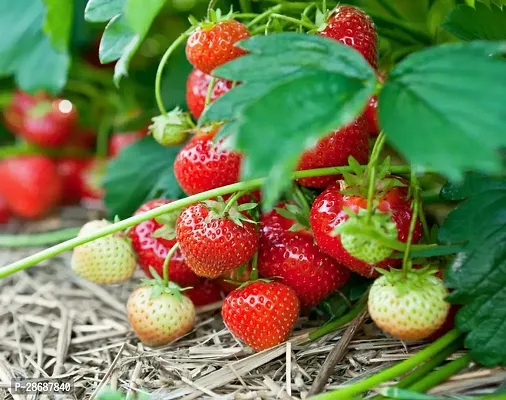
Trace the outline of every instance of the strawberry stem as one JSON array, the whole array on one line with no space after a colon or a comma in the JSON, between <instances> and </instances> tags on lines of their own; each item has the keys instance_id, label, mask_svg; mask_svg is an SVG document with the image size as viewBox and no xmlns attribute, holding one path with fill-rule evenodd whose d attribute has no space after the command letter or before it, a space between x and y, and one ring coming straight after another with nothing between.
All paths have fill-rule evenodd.
<instances>
[{"instance_id":1,"label":"strawberry stem","mask_svg":"<svg viewBox=\"0 0 506 400\"><path fill-rule=\"evenodd\" d=\"M168 286L169 278L169 267L170 261L175 253L179 247L179 243L176 242L169 251L164 261L164 263L162 269L164 286L166 287Z\"/></svg>"},{"instance_id":2,"label":"strawberry stem","mask_svg":"<svg viewBox=\"0 0 506 400\"><path fill-rule=\"evenodd\" d=\"M161 95L161 81L164 67L172 54L178 47L181 44L188 38L192 31L193 31L194 27L191 27L180 35L169 47L163 55L157 70L155 81L155 96L157 104L159 110L162 115L167 115L167 111L163 103Z\"/></svg>"},{"instance_id":3,"label":"strawberry stem","mask_svg":"<svg viewBox=\"0 0 506 400\"><path fill-rule=\"evenodd\" d=\"M308 216L310 213L311 209L308 202L306 197L298 184L294 184L294 190L296 197L297 202L299 203L303 210L304 214Z\"/></svg>"},{"instance_id":4,"label":"strawberry stem","mask_svg":"<svg viewBox=\"0 0 506 400\"><path fill-rule=\"evenodd\" d=\"M18 234L14 235L0 235L0 247L32 247L58 243L72 238L77 235L80 229L79 227L75 228L68 228L55 231L38 233L21 235Z\"/></svg>"},{"instance_id":5,"label":"strawberry stem","mask_svg":"<svg viewBox=\"0 0 506 400\"><path fill-rule=\"evenodd\" d=\"M280 4L278 4L268 9L259 15L247 24L246 27L249 29L257 24L261 21L267 18L272 14L276 12L281 10L283 6Z\"/></svg>"},{"instance_id":6,"label":"strawberry stem","mask_svg":"<svg viewBox=\"0 0 506 400\"><path fill-rule=\"evenodd\" d=\"M275 18L287 21L306 28L310 30L313 30L317 28L314 24L291 17L284 15L285 14L272 13L270 18Z\"/></svg>"},{"instance_id":7,"label":"strawberry stem","mask_svg":"<svg viewBox=\"0 0 506 400\"><path fill-rule=\"evenodd\" d=\"M210 78L209 84L207 90L205 101L205 105L204 108L206 108L209 104L211 100L212 91L213 91L216 82L216 78L214 76Z\"/></svg>"},{"instance_id":8,"label":"strawberry stem","mask_svg":"<svg viewBox=\"0 0 506 400\"><path fill-rule=\"evenodd\" d=\"M404 254L402 268L404 278L406 278L408 270L410 266L409 258L412 245L413 236L419 214L420 202L419 187L415 172L411 170L411 176L410 185L413 190L412 213Z\"/></svg>"},{"instance_id":9,"label":"strawberry stem","mask_svg":"<svg viewBox=\"0 0 506 400\"><path fill-rule=\"evenodd\" d=\"M435 356L460 337L460 333L454 329L449 332L422 350L405 360L379 373L349 386L313 397L313 400L348 400L359 394L369 390L383 383L394 379L408 372L420 364L430 359Z\"/></svg>"},{"instance_id":10,"label":"strawberry stem","mask_svg":"<svg viewBox=\"0 0 506 400\"><path fill-rule=\"evenodd\" d=\"M237 201L240 197L249 192L248 191L248 190L244 191L239 191L232 195L227 202L223 211L223 214L226 214Z\"/></svg>"},{"instance_id":11,"label":"strawberry stem","mask_svg":"<svg viewBox=\"0 0 506 400\"><path fill-rule=\"evenodd\" d=\"M117 222L87 235L76 237L10 264L0 269L0 278L3 278L21 270L28 268L50 258L81 245L100 238L126 229L145 221L159 216L163 214L172 212L199 202L220 196L240 191L249 191L260 188L265 182L266 178L258 178L251 180L232 184L214 189L184 198L161 206ZM351 167L347 166L341 167L332 167L300 171L295 172L292 176L293 180L304 178L341 174L344 172L352 172ZM390 169L394 173L402 174L410 171L410 166L395 166Z\"/></svg>"},{"instance_id":12,"label":"strawberry stem","mask_svg":"<svg viewBox=\"0 0 506 400\"><path fill-rule=\"evenodd\" d=\"M376 141L372 151L370 160L368 166L368 193L367 204L366 221L369 222L373 212L373 206L375 194L376 186L376 175L377 171L376 169L380 153L383 146L385 140L385 136L383 130L379 135Z\"/></svg>"},{"instance_id":13,"label":"strawberry stem","mask_svg":"<svg viewBox=\"0 0 506 400\"><path fill-rule=\"evenodd\" d=\"M239 0L240 8L243 13L248 13L252 11L251 5L249 1L250 0Z\"/></svg>"},{"instance_id":14,"label":"strawberry stem","mask_svg":"<svg viewBox=\"0 0 506 400\"><path fill-rule=\"evenodd\" d=\"M97 158L104 159L108 156L108 149L109 135L111 127L111 122L112 122L110 117L103 117L99 124L97 133L97 137L96 154Z\"/></svg>"}]
</instances>

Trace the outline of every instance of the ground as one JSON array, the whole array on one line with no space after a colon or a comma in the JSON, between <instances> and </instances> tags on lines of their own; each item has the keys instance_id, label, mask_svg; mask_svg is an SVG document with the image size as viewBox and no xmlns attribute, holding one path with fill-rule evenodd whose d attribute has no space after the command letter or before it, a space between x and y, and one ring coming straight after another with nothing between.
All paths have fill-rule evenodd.
<instances>
[{"instance_id":1,"label":"ground","mask_svg":"<svg viewBox=\"0 0 506 400\"><path fill-rule=\"evenodd\" d=\"M74 395L62 398L93 399L101 388L109 386L127 391L135 389L153 393L152 399L207 398L240 399L272 399L305 398L326 357L342 336L343 329L312 343L303 345L309 331L322 322L301 318L289 343L258 354L243 346L228 332L221 319L218 304L199 310L195 329L186 336L167 346L154 350L141 345L130 330L126 319L125 304L130 292L139 283L140 273L127 283L111 287L101 287L78 278L69 269L70 253L66 253L0 281L0 382L7 384L13 377L22 378L57 377L73 379L75 386ZM360 380L406 358L423 347L424 343L405 344L398 340L386 337L368 321L352 342L343 361L335 367L327 388L333 388ZM432 389L433 394L480 396L492 392L506 381L506 370L498 369L490 370L473 366L451 380ZM34 232L81 225L86 219L96 217L98 212L75 208L66 208L57 216L32 224L13 222L1 233ZM40 250L32 248L0 249L0 265L4 265ZM0 399L23 399L0 385Z\"/></svg>"}]
</instances>

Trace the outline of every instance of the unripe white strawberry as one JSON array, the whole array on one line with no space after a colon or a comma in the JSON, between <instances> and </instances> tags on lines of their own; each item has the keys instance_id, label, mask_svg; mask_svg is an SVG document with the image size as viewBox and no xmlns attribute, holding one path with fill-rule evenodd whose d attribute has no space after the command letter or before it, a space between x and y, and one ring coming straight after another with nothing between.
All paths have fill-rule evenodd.
<instances>
[{"instance_id":1,"label":"unripe white strawberry","mask_svg":"<svg viewBox=\"0 0 506 400\"><path fill-rule=\"evenodd\" d=\"M441 280L426 269L421 270L409 270L405 279L402 275L402 270L390 270L374 282L370 290L368 304L369 313L374 322L384 331L401 340L420 340L426 338L437 330L443 324L451 306L445 301L448 291Z\"/></svg>"},{"instance_id":2,"label":"unripe white strawberry","mask_svg":"<svg viewBox=\"0 0 506 400\"><path fill-rule=\"evenodd\" d=\"M157 293L157 286L139 286L130 296L127 303L127 314L131 327L139 339L145 344L152 347L162 346L182 336L192 329L195 317L195 309L193 304L189 298L177 292L173 292L167 288L159 288Z\"/></svg>"},{"instance_id":3,"label":"unripe white strawberry","mask_svg":"<svg viewBox=\"0 0 506 400\"><path fill-rule=\"evenodd\" d=\"M134 272L136 267L136 256L130 243L126 237L121 233L116 233L98 239L77 247L73 251L71 262L72 270L78 275L90 281L100 284L113 284L122 282L128 280ZM110 225L112 224L105 220L97 220L86 223L81 229L78 236L84 236Z\"/></svg>"}]
</instances>

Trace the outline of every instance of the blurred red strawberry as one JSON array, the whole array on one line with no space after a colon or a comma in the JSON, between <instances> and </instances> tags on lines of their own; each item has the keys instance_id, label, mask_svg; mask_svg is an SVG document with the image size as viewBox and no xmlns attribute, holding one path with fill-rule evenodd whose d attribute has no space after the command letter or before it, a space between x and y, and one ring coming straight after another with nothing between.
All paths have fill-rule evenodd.
<instances>
[{"instance_id":1,"label":"blurred red strawberry","mask_svg":"<svg viewBox=\"0 0 506 400\"><path fill-rule=\"evenodd\" d=\"M5 199L1 194L0 197L0 224L4 224L8 222L10 218L10 212L7 203Z\"/></svg>"},{"instance_id":2,"label":"blurred red strawberry","mask_svg":"<svg viewBox=\"0 0 506 400\"><path fill-rule=\"evenodd\" d=\"M190 298L190 299L196 307L203 306L217 302L223 299L222 295L222 291L220 287L217 282L213 280L204 279L192 288L185 291L184 290L184 294Z\"/></svg>"},{"instance_id":3,"label":"blurred red strawberry","mask_svg":"<svg viewBox=\"0 0 506 400\"><path fill-rule=\"evenodd\" d=\"M78 159L74 158L64 158L56 161L58 172L62 180L62 204L74 204L79 202L83 197L84 193L83 170L85 170L90 162L89 160Z\"/></svg>"},{"instance_id":4,"label":"blurred red strawberry","mask_svg":"<svg viewBox=\"0 0 506 400\"><path fill-rule=\"evenodd\" d=\"M109 153L110 157L115 157L119 154L121 150L146 136L145 130L142 130L134 132L118 133L113 133L110 138L109 143Z\"/></svg>"},{"instance_id":5,"label":"blurred red strawberry","mask_svg":"<svg viewBox=\"0 0 506 400\"><path fill-rule=\"evenodd\" d=\"M49 100L49 96L45 92L40 92L34 95L29 94L18 90L14 94L11 102L3 111L4 122L7 129L13 133L18 134L22 132L24 118L29 109L35 105L38 101Z\"/></svg>"}]
</instances>

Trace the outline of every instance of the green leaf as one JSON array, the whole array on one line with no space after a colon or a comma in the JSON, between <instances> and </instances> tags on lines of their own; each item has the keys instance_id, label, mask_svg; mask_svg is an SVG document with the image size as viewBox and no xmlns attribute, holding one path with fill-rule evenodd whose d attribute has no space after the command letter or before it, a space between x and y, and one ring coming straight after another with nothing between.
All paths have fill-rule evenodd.
<instances>
[{"instance_id":1,"label":"green leaf","mask_svg":"<svg viewBox=\"0 0 506 400\"><path fill-rule=\"evenodd\" d=\"M466 174L462 181L449 181L441 188L440 196L443 200L456 201L466 199L474 195L496 189L506 189L506 178L499 176L490 176L483 174L472 172Z\"/></svg>"},{"instance_id":2,"label":"green leaf","mask_svg":"<svg viewBox=\"0 0 506 400\"><path fill-rule=\"evenodd\" d=\"M465 306L457 313L456 324L458 329L467 333L465 344L474 359L485 366L506 365L506 326L503 322L506 318L506 257L506 187L499 189L492 186L490 191L483 186L476 186L473 195L461 204L448 216L439 232L439 240L444 242L467 241L466 251L457 255L450 267L446 269L445 282L451 288L455 289L449 297L450 302ZM472 192L467 189L462 193L467 196Z\"/></svg>"},{"instance_id":3,"label":"green leaf","mask_svg":"<svg viewBox=\"0 0 506 400\"><path fill-rule=\"evenodd\" d=\"M70 61L69 52L57 50L52 46L50 41L43 31L46 11L42 0L27 0L23 2L0 2L0 24L6 33L0 37L0 75L6 76L13 75L18 86L23 90L29 92L44 90L56 94L61 91L66 82ZM54 21L56 11L52 9L48 21ZM52 33L61 32L60 27Z\"/></svg>"},{"instance_id":4,"label":"green leaf","mask_svg":"<svg viewBox=\"0 0 506 400\"><path fill-rule=\"evenodd\" d=\"M126 19L130 27L138 34L142 37L147 33L154 19L158 14L165 3L165 0L126 0L125 9L124 9Z\"/></svg>"},{"instance_id":5,"label":"green leaf","mask_svg":"<svg viewBox=\"0 0 506 400\"><path fill-rule=\"evenodd\" d=\"M216 120L232 120L235 148L245 153L245 161L242 170L244 179L268 175L263 191L264 208L272 208L282 192L290 186L288 176L295 167L300 154L324 135L353 121L363 109L368 99L374 91L376 83L375 73L359 53L337 41L315 35L296 33L283 33L275 35L257 36L239 44L249 50L249 54L217 69L216 74L227 79L244 82L213 103L202 117L201 123ZM290 48L289 54L279 54L279 47Z\"/></svg>"},{"instance_id":6,"label":"green leaf","mask_svg":"<svg viewBox=\"0 0 506 400\"><path fill-rule=\"evenodd\" d=\"M176 199L183 197L183 193L176 181L172 168L174 160L180 147L162 147L150 136L127 147L113 160L109 164L106 176L104 180L104 186L106 191L105 200L109 215L118 215L122 218L131 216L136 209L147 200L160 197L172 198Z\"/></svg>"},{"instance_id":7,"label":"green leaf","mask_svg":"<svg viewBox=\"0 0 506 400\"><path fill-rule=\"evenodd\" d=\"M99 49L99 56L100 60L103 64L118 60L125 52L125 48L135 41L137 36L128 25L123 15L117 15L110 20L105 29L101 41Z\"/></svg>"},{"instance_id":8,"label":"green leaf","mask_svg":"<svg viewBox=\"0 0 506 400\"><path fill-rule=\"evenodd\" d=\"M460 178L465 170L472 169L484 172L498 172L502 166L498 149L506 145L506 104L504 100L504 89L506 85L505 60L490 56L506 50L506 42L471 42L449 44L430 48L411 55L394 68L380 94L379 101L379 114L380 122L391 144L396 148L417 168L430 167L452 178Z\"/></svg>"},{"instance_id":9,"label":"green leaf","mask_svg":"<svg viewBox=\"0 0 506 400\"><path fill-rule=\"evenodd\" d=\"M73 12L73 1L63 0L44 0L47 8L46 15L43 28L45 33L50 37L52 45L59 51L67 51L71 32Z\"/></svg>"},{"instance_id":10,"label":"green leaf","mask_svg":"<svg viewBox=\"0 0 506 400\"><path fill-rule=\"evenodd\" d=\"M89 22L105 22L111 19L117 15L122 13L125 1L126 0L89 0L85 9L85 20Z\"/></svg>"},{"instance_id":11,"label":"green leaf","mask_svg":"<svg viewBox=\"0 0 506 400\"><path fill-rule=\"evenodd\" d=\"M442 27L459 38L466 41L475 40L506 40L506 9L502 9L492 3L489 7L477 1L474 8L464 4L459 5L449 14Z\"/></svg>"}]
</instances>

